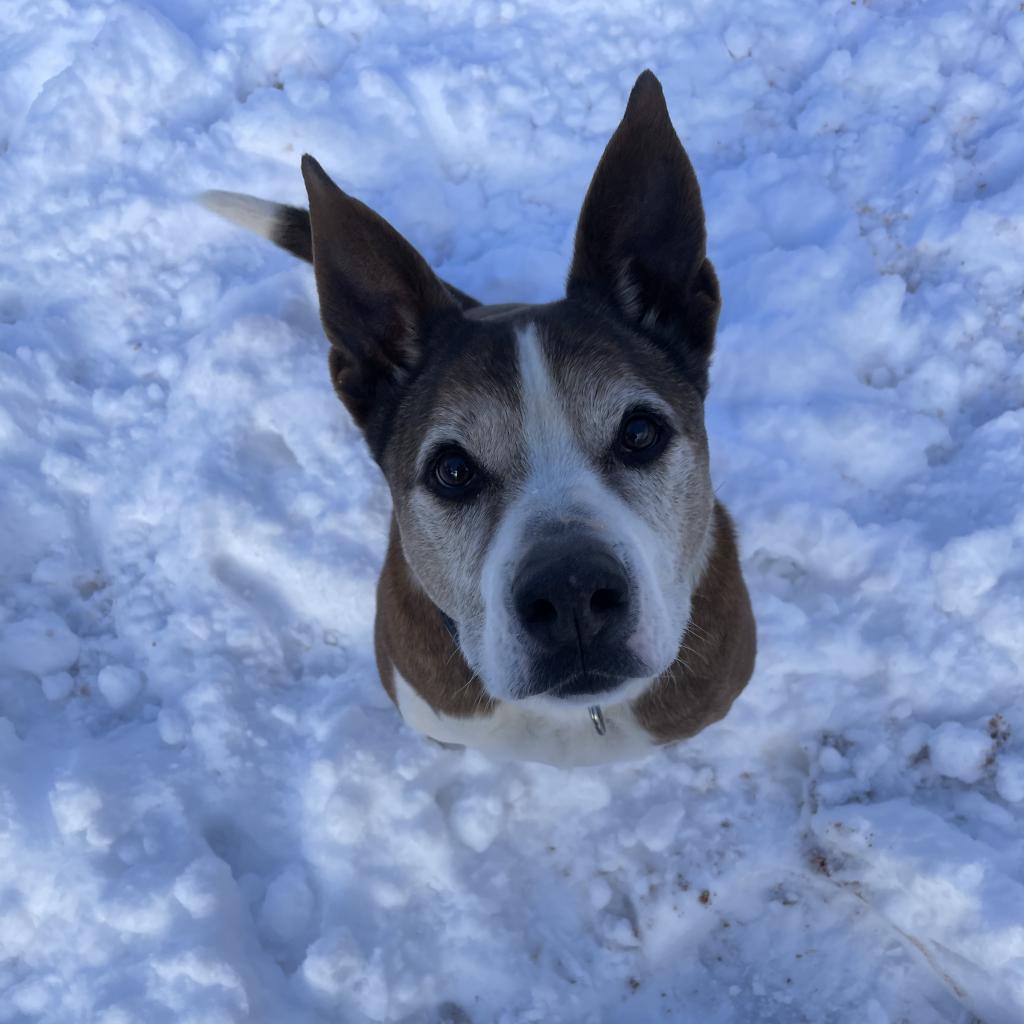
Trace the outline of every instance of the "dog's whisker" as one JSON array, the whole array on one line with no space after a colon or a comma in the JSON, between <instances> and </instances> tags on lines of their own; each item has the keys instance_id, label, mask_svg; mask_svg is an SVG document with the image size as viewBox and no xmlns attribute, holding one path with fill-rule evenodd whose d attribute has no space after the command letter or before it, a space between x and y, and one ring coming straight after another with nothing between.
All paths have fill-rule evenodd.
<instances>
[{"instance_id":1,"label":"dog's whisker","mask_svg":"<svg viewBox=\"0 0 1024 1024\"><path fill-rule=\"evenodd\" d=\"M691 621L688 626L688 630L691 630L700 638L707 641L711 640L710 634L702 627Z\"/></svg>"}]
</instances>

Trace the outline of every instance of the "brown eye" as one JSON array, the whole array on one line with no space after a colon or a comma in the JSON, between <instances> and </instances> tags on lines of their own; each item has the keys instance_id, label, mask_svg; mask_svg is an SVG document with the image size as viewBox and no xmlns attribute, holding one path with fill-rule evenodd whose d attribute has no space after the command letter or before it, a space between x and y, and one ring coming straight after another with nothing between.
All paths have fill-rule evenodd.
<instances>
[{"instance_id":1,"label":"brown eye","mask_svg":"<svg viewBox=\"0 0 1024 1024\"><path fill-rule=\"evenodd\" d=\"M441 457L436 463L435 472L438 480L443 486L457 489L464 487L473 479L474 471L471 464L467 458L457 453L453 453Z\"/></svg>"},{"instance_id":2,"label":"brown eye","mask_svg":"<svg viewBox=\"0 0 1024 1024\"><path fill-rule=\"evenodd\" d=\"M458 447L448 447L438 453L430 464L430 468L425 482L435 494L442 498L455 501L466 500L478 493L483 481L482 476L468 455Z\"/></svg>"},{"instance_id":3,"label":"brown eye","mask_svg":"<svg viewBox=\"0 0 1024 1024\"><path fill-rule=\"evenodd\" d=\"M614 450L620 461L628 465L642 465L656 459L665 449L671 436L671 431L659 417L645 412L633 412L624 416L619 432Z\"/></svg>"},{"instance_id":4,"label":"brown eye","mask_svg":"<svg viewBox=\"0 0 1024 1024\"><path fill-rule=\"evenodd\" d=\"M620 435L620 442L625 449L636 452L649 448L657 442L659 435L658 425L648 416L637 415L629 418L623 425Z\"/></svg>"}]
</instances>

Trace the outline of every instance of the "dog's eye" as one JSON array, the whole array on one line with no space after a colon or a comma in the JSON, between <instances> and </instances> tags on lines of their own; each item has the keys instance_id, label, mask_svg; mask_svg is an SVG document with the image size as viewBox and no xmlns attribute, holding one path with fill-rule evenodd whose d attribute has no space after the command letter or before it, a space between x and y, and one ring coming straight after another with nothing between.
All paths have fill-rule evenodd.
<instances>
[{"instance_id":1,"label":"dog's eye","mask_svg":"<svg viewBox=\"0 0 1024 1024\"><path fill-rule=\"evenodd\" d=\"M635 412L625 415L619 431L616 446L618 457L627 464L634 465L649 462L661 454L667 444L669 432L666 426L655 416L642 412Z\"/></svg>"},{"instance_id":2,"label":"dog's eye","mask_svg":"<svg viewBox=\"0 0 1024 1024\"><path fill-rule=\"evenodd\" d=\"M445 455L438 460L435 469L436 476L441 484L448 487L458 488L466 486L474 476L474 471L468 459L458 453Z\"/></svg>"},{"instance_id":3,"label":"dog's eye","mask_svg":"<svg viewBox=\"0 0 1024 1024\"><path fill-rule=\"evenodd\" d=\"M458 500L467 497L476 492L479 486L480 476L470 457L458 449L447 449L438 454L432 462L431 478L430 482L433 490L442 497Z\"/></svg>"},{"instance_id":4,"label":"dog's eye","mask_svg":"<svg viewBox=\"0 0 1024 1024\"><path fill-rule=\"evenodd\" d=\"M630 417L623 425L621 432L621 442L623 447L631 451L638 451L650 448L658 440L658 427L650 417L639 415Z\"/></svg>"}]
</instances>

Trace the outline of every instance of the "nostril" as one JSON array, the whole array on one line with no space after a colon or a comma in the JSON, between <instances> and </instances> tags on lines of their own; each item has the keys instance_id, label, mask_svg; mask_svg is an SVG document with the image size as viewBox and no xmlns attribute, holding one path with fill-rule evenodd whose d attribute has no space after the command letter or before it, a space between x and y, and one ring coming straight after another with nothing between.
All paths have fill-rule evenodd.
<instances>
[{"instance_id":1,"label":"nostril","mask_svg":"<svg viewBox=\"0 0 1024 1024\"><path fill-rule=\"evenodd\" d=\"M607 588L601 588L594 592L590 600L590 608L593 614L600 616L606 616L618 610L624 606L625 600L623 592L617 589Z\"/></svg>"},{"instance_id":2,"label":"nostril","mask_svg":"<svg viewBox=\"0 0 1024 1024\"><path fill-rule=\"evenodd\" d=\"M548 625L556 621L558 614L555 605L550 601L544 598L540 598L529 603L523 612L523 620L526 625L532 627Z\"/></svg>"},{"instance_id":3,"label":"nostril","mask_svg":"<svg viewBox=\"0 0 1024 1024\"><path fill-rule=\"evenodd\" d=\"M580 656L582 651L606 652L625 643L634 618L633 595L625 567L613 553L595 541L570 539L560 535L547 541L537 542L520 564L509 593L509 609L521 639L535 658L556 656L568 659Z\"/></svg>"}]
</instances>

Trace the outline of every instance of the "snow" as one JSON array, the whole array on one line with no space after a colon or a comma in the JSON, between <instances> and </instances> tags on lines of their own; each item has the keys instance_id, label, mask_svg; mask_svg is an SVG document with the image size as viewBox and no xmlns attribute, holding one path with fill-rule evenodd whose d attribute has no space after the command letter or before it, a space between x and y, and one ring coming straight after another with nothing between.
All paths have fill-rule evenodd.
<instances>
[{"instance_id":1,"label":"snow","mask_svg":"<svg viewBox=\"0 0 1024 1024\"><path fill-rule=\"evenodd\" d=\"M97 675L97 685L102 695L113 709L119 710L124 708L136 699L143 687L143 681L139 672L127 666L119 665L110 665L100 669Z\"/></svg>"},{"instance_id":2,"label":"snow","mask_svg":"<svg viewBox=\"0 0 1024 1024\"><path fill-rule=\"evenodd\" d=\"M0 248L0 1018L0 1022L524 1022L772 1021L1013 1024L1024 1018L1024 416L1024 128L1024 13L1000 0L540 3L529 0L196 3L33 0L0 13ZM190 196L213 187L302 203L299 155L310 150L339 182L397 224L452 283L487 300L545 300L559 294L582 194L637 72L655 69L701 180L725 303L707 413L716 487L737 518L761 638L757 675L728 718L692 741L634 764L564 771L436 748L403 727L375 677L372 656L373 592L387 524L387 491L329 386L310 269L202 211Z\"/></svg>"},{"instance_id":3,"label":"snow","mask_svg":"<svg viewBox=\"0 0 1024 1024\"><path fill-rule=\"evenodd\" d=\"M999 795L1009 803L1016 803L1024 800L1024 757L1003 756L999 759L996 771L996 785Z\"/></svg>"},{"instance_id":4,"label":"snow","mask_svg":"<svg viewBox=\"0 0 1024 1024\"><path fill-rule=\"evenodd\" d=\"M299 940L309 929L314 908L314 897L304 877L302 867L291 864L269 882L258 918L258 929L266 941L287 947Z\"/></svg>"},{"instance_id":5,"label":"snow","mask_svg":"<svg viewBox=\"0 0 1024 1024\"><path fill-rule=\"evenodd\" d=\"M928 743L931 764L940 775L967 783L978 783L984 773L987 759L993 753L993 740L983 729L966 727L956 722L946 722L933 731Z\"/></svg>"}]
</instances>

